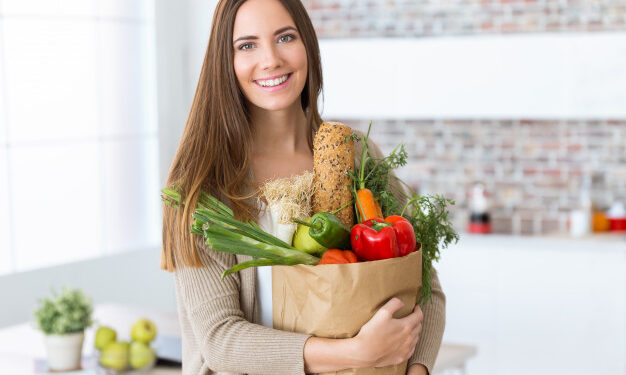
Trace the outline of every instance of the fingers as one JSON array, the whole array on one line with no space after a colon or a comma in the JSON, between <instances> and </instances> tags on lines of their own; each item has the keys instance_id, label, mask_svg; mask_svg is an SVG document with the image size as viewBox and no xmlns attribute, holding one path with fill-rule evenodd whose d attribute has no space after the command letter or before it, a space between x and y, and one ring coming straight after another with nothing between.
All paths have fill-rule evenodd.
<instances>
[{"instance_id":1,"label":"fingers","mask_svg":"<svg viewBox=\"0 0 626 375\"><path fill-rule=\"evenodd\" d=\"M421 321L415 328L412 332L413 338L411 342L409 347L410 347L408 356L406 359L410 358L415 351L416 346L419 341L420 334L422 327Z\"/></svg>"},{"instance_id":2,"label":"fingers","mask_svg":"<svg viewBox=\"0 0 626 375\"><path fill-rule=\"evenodd\" d=\"M416 317L418 322L421 325L424 320L424 312L423 314L422 309L418 304L413 310L417 315Z\"/></svg>"},{"instance_id":3,"label":"fingers","mask_svg":"<svg viewBox=\"0 0 626 375\"><path fill-rule=\"evenodd\" d=\"M390 317L397 311L404 307L404 303L399 299L395 297L393 297L378 310L382 311Z\"/></svg>"},{"instance_id":4,"label":"fingers","mask_svg":"<svg viewBox=\"0 0 626 375\"><path fill-rule=\"evenodd\" d=\"M404 358L404 362L405 361L409 359L410 359L415 351L415 345L413 345L407 353Z\"/></svg>"},{"instance_id":5,"label":"fingers","mask_svg":"<svg viewBox=\"0 0 626 375\"><path fill-rule=\"evenodd\" d=\"M414 309L413 313L411 315L411 320L413 324L417 325L422 323L423 319L423 313L418 304Z\"/></svg>"},{"instance_id":6,"label":"fingers","mask_svg":"<svg viewBox=\"0 0 626 375\"><path fill-rule=\"evenodd\" d=\"M418 320L421 322L423 319L423 313L420 306L418 305L416 305L414 309L414 312L417 312L418 316Z\"/></svg>"},{"instance_id":7,"label":"fingers","mask_svg":"<svg viewBox=\"0 0 626 375\"><path fill-rule=\"evenodd\" d=\"M419 338L419 336L415 336L410 342L407 348L406 349L404 357L403 355L403 360L405 361L409 359L413 354L415 351L416 346Z\"/></svg>"},{"instance_id":8,"label":"fingers","mask_svg":"<svg viewBox=\"0 0 626 375\"><path fill-rule=\"evenodd\" d=\"M418 305L414 310L415 317L416 319L415 324L412 328L411 333L411 335L414 339L416 343L418 339L422 329L423 321L423 314Z\"/></svg>"},{"instance_id":9,"label":"fingers","mask_svg":"<svg viewBox=\"0 0 626 375\"><path fill-rule=\"evenodd\" d=\"M422 329L422 323L420 322L416 326L415 325L411 331L411 335L414 336L416 336L420 334Z\"/></svg>"},{"instance_id":10,"label":"fingers","mask_svg":"<svg viewBox=\"0 0 626 375\"><path fill-rule=\"evenodd\" d=\"M410 314L403 318L399 319L398 320L405 324L409 325L409 326L413 327L422 322L423 320L423 314L420 307L416 306L411 314Z\"/></svg>"}]
</instances>

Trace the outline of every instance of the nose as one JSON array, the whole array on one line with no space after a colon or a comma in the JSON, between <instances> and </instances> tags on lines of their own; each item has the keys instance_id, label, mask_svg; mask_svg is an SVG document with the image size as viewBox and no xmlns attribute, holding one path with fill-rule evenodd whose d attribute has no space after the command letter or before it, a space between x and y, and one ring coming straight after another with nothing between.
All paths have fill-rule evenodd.
<instances>
[{"instance_id":1,"label":"nose","mask_svg":"<svg viewBox=\"0 0 626 375\"><path fill-rule=\"evenodd\" d=\"M270 70L281 66L281 57L276 45L272 44L265 49L262 62L262 68L265 70Z\"/></svg>"}]
</instances>

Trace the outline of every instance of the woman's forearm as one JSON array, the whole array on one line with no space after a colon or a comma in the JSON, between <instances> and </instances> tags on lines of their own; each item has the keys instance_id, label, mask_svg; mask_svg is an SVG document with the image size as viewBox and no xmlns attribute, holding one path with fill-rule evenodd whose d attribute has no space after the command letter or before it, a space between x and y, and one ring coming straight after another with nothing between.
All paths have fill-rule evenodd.
<instances>
[{"instance_id":1,"label":"woman's forearm","mask_svg":"<svg viewBox=\"0 0 626 375\"><path fill-rule=\"evenodd\" d=\"M369 365L360 360L357 351L355 339L332 339L315 337L311 337L306 342L304 348L304 355L305 373L334 372L349 368L357 368L366 367Z\"/></svg>"}]
</instances>

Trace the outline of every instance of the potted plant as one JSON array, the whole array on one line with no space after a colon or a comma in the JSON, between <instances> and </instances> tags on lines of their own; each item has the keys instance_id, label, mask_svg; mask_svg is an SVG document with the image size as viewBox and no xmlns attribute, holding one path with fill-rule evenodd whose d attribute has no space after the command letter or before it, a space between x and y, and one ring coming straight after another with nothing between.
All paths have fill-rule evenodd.
<instances>
[{"instance_id":1,"label":"potted plant","mask_svg":"<svg viewBox=\"0 0 626 375\"><path fill-rule=\"evenodd\" d=\"M44 338L48 359L48 367L54 371L68 371L80 368L83 341L85 328L91 326L93 308L91 302L91 298L86 296L81 289L72 289L66 287L59 295L53 291L51 297L39 299L39 305L34 312L37 327L45 334Z\"/></svg>"}]
</instances>

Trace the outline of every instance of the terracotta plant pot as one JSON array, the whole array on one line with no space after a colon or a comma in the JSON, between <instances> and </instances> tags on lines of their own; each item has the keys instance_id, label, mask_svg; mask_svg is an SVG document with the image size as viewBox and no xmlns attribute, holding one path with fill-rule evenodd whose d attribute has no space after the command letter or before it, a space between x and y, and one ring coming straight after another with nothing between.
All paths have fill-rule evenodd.
<instances>
[{"instance_id":1,"label":"terracotta plant pot","mask_svg":"<svg viewBox=\"0 0 626 375\"><path fill-rule=\"evenodd\" d=\"M69 371L79 369L81 366L81 361L82 349L84 338L84 332L80 332L63 335L48 335L44 336L44 340L48 359L48 367L54 371Z\"/></svg>"}]
</instances>

